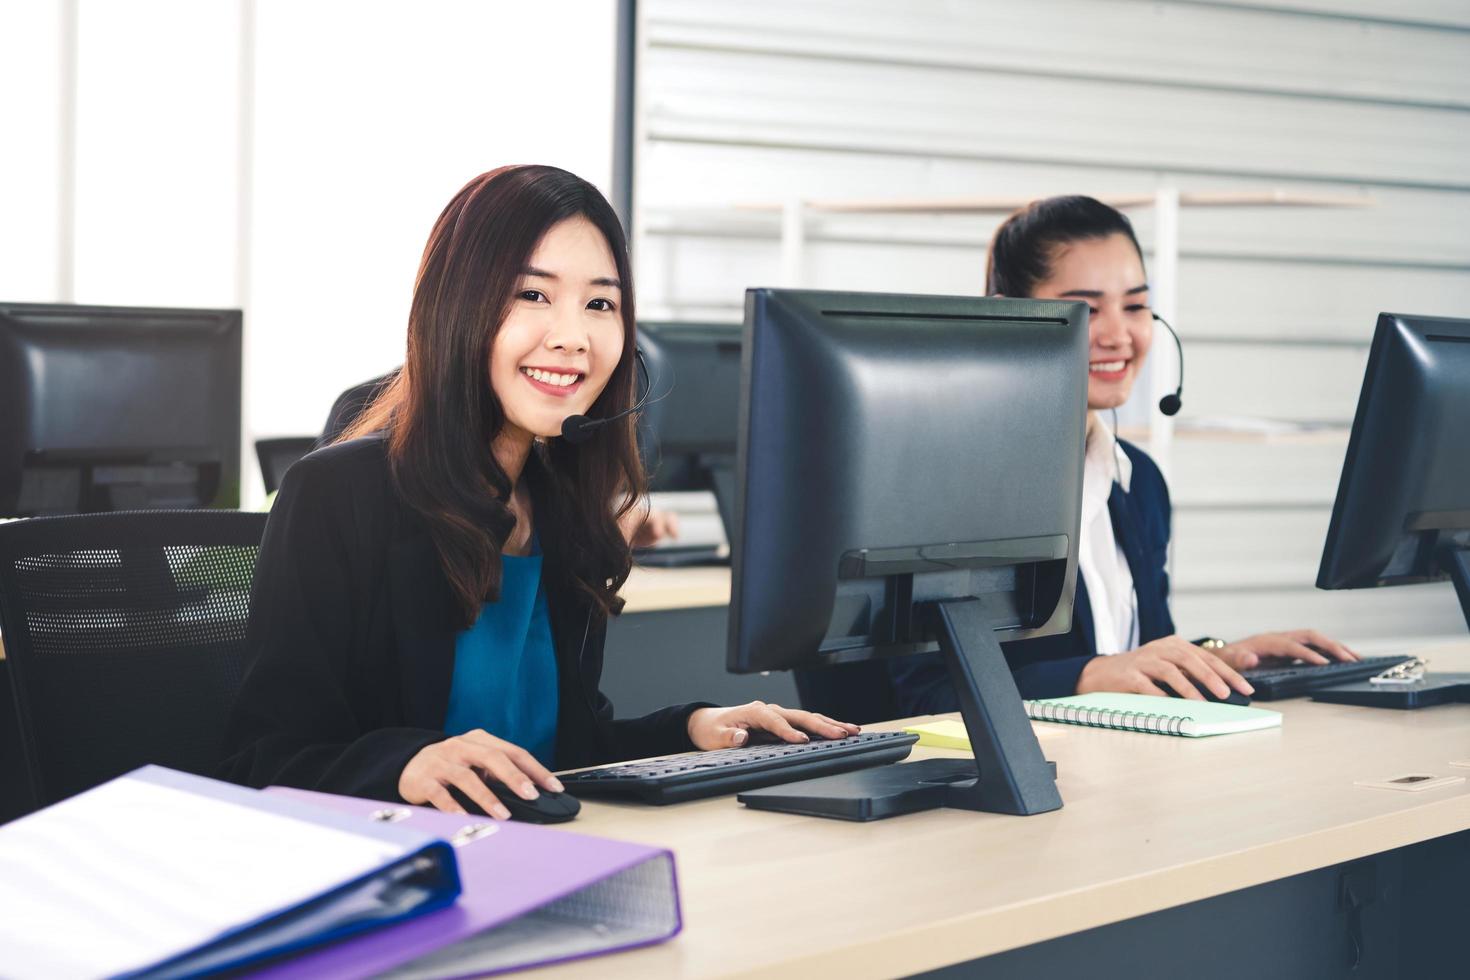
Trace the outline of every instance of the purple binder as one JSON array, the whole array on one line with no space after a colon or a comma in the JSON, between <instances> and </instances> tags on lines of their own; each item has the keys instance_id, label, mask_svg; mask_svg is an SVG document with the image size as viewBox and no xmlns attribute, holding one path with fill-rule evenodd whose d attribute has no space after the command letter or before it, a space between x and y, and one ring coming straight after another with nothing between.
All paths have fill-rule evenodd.
<instances>
[{"instance_id":1,"label":"purple binder","mask_svg":"<svg viewBox=\"0 0 1470 980\"><path fill-rule=\"evenodd\" d=\"M455 845L463 891L456 905L286 960L255 975L273 980L332 980L372 976L394 980L449 980L541 965L661 942L679 933L682 925L674 861L671 851L544 827L443 813L435 810L272 786L265 791L335 810L361 814L364 819L393 823L442 837Z\"/></svg>"}]
</instances>

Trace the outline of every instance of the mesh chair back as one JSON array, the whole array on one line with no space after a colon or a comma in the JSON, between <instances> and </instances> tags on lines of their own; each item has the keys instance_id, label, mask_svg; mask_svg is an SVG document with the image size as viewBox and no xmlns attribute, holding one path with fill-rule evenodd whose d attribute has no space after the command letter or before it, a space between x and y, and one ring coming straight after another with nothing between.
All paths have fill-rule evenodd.
<instances>
[{"instance_id":1,"label":"mesh chair back","mask_svg":"<svg viewBox=\"0 0 1470 980\"><path fill-rule=\"evenodd\" d=\"M317 441L316 437L282 437L256 440L255 445L258 460L267 495L278 490L286 471L297 461L315 448Z\"/></svg>"},{"instance_id":2,"label":"mesh chair back","mask_svg":"<svg viewBox=\"0 0 1470 980\"><path fill-rule=\"evenodd\" d=\"M221 760L224 724L243 676L251 578L267 515L226 510L126 512L46 518L0 524L0 631L12 676L21 737L35 798L44 806L149 762L207 775Z\"/></svg>"}]
</instances>

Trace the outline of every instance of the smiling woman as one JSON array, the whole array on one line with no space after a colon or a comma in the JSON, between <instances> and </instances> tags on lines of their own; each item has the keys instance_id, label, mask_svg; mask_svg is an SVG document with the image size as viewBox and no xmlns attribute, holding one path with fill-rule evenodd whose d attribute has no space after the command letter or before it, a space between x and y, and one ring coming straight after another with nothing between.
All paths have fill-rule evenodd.
<instances>
[{"instance_id":1,"label":"smiling woman","mask_svg":"<svg viewBox=\"0 0 1470 980\"><path fill-rule=\"evenodd\" d=\"M857 730L821 716L757 703L731 708L689 703L618 721L599 687L606 618L622 606L616 593L631 569L631 550L618 524L644 489L632 417L613 418L633 405L635 328L633 292L623 232L609 204L591 184L555 167L521 166L490 171L467 184L440 214L424 251L410 311L405 365L338 442L303 459L287 473L270 517L255 574L249 642L252 661L229 725L227 777L251 785L280 784L506 816L505 793L528 800L563 789L550 769L742 744L751 728L771 731L789 741L806 741L808 731L836 738ZM574 446L559 435L571 414L610 420L587 442Z\"/></svg>"},{"instance_id":2,"label":"smiling woman","mask_svg":"<svg viewBox=\"0 0 1470 980\"><path fill-rule=\"evenodd\" d=\"M987 261L986 289L989 294L1045 299L1081 299L1089 304L1088 416L1073 628L1068 634L1008 644L1004 649L1022 695L1034 699L1110 690L1219 700L1253 691L1239 672L1271 659L1323 663L1330 659L1356 659L1356 654L1321 633L1307 629L1255 635L1232 643L1205 638L1191 643L1176 634L1169 607L1168 557L1172 518L1169 494L1162 473L1144 450L1116 437L1098 413L1126 402L1153 340L1153 319L1141 247L1126 216L1091 197L1067 196L1036 201L1009 217L996 232ZM927 658L908 658L889 667L903 714L935 713L957 709L943 664Z\"/></svg>"},{"instance_id":3,"label":"smiling woman","mask_svg":"<svg viewBox=\"0 0 1470 980\"><path fill-rule=\"evenodd\" d=\"M568 414L613 415L631 405L633 394L634 304L622 230L611 208L595 188L571 174L551 167L507 167L484 174L467 184L442 212L426 244L410 313L404 369L344 435L344 440L385 432L394 483L426 524L468 626L499 586L500 554L524 554L530 541L532 484L540 479L563 512L548 516L539 539L565 581L607 613L620 607L616 595L632 564L616 517L628 511L644 488L632 419L610 426L591 445L578 448L535 439L556 436ZM520 481L534 446L537 465ZM552 384L564 374L579 375L571 384Z\"/></svg>"},{"instance_id":4,"label":"smiling woman","mask_svg":"<svg viewBox=\"0 0 1470 980\"><path fill-rule=\"evenodd\" d=\"M604 236L589 220L578 216L558 223L544 235L525 270L512 307L495 338L490 367L492 385L507 413L507 436L517 439L558 434L567 415L587 413L592 397L606 385L614 366L625 360L625 344L633 331L624 327L621 278ZM630 423L624 423L624 438L631 438Z\"/></svg>"}]
</instances>

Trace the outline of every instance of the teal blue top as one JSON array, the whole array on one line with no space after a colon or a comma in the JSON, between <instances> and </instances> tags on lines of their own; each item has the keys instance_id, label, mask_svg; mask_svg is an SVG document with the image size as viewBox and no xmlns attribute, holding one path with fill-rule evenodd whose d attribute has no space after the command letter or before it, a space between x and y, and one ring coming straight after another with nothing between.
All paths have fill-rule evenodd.
<instances>
[{"instance_id":1,"label":"teal blue top","mask_svg":"<svg viewBox=\"0 0 1470 980\"><path fill-rule=\"evenodd\" d=\"M452 736L479 728L528 750L546 767L553 768L558 715L558 672L544 588L541 581L542 557L533 539L533 553L528 556L502 555L502 582L499 602L485 603L473 627L458 634L445 731Z\"/></svg>"}]
</instances>

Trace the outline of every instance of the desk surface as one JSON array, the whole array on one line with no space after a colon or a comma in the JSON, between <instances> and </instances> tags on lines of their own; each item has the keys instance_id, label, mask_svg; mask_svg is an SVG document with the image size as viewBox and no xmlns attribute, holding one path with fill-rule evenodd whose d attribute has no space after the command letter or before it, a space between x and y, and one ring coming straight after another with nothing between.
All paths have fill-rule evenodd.
<instances>
[{"instance_id":1,"label":"desk surface","mask_svg":"<svg viewBox=\"0 0 1470 980\"><path fill-rule=\"evenodd\" d=\"M699 566L680 568L650 568L635 566L619 594L626 600L625 613L639 613L730 605L731 572L728 566Z\"/></svg>"},{"instance_id":2,"label":"desk surface","mask_svg":"<svg viewBox=\"0 0 1470 980\"><path fill-rule=\"evenodd\" d=\"M1299 699L1260 705L1284 711L1283 728L1201 740L1043 724L1043 751L1058 764L1063 810L1028 818L939 810L864 825L745 810L728 797L662 808L590 803L569 829L672 847L676 854L685 913L685 933L661 946L540 971L537 977L687 977L801 975L890 976L937 968L1453 833L1470 828L1470 782L1414 793L1357 787L1353 781L1421 771L1470 776L1447 763L1470 758L1470 704L1406 712L1327 705ZM1426 649L1433 670L1470 670L1470 642ZM941 750L916 750L914 758L958 755Z\"/></svg>"}]
</instances>

